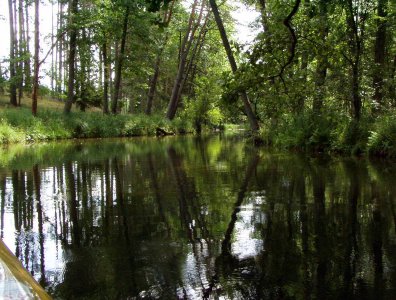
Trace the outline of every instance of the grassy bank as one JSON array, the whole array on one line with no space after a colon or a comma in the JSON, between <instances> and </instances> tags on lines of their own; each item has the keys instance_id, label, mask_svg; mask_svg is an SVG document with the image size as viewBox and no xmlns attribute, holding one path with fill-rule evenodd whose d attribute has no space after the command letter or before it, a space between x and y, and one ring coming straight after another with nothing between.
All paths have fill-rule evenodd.
<instances>
[{"instance_id":1,"label":"grassy bank","mask_svg":"<svg viewBox=\"0 0 396 300\"><path fill-rule=\"evenodd\" d=\"M267 145L272 145L277 148L288 149L294 149L303 151L316 152L341 153L347 155L367 155L396 158L396 114L389 114L376 118L368 117L364 117L358 122L347 117L328 113L319 115L311 114L302 114L294 118L286 115L276 121L268 121L262 125L261 132L261 136Z\"/></svg>"},{"instance_id":2,"label":"grassy bank","mask_svg":"<svg viewBox=\"0 0 396 300\"><path fill-rule=\"evenodd\" d=\"M41 99L37 117L33 117L30 110L30 99L24 99L22 106L17 108L9 107L5 98L0 99L0 144L51 140L81 138L121 137L144 136L151 136L165 134L174 134L194 131L190 122L177 119L170 121L161 116L131 115L105 115L97 109L92 109L86 112L73 111L68 115L63 115L63 103L57 101L46 99Z\"/></svg>"},{"instance_id":3,"label":"grassy bank","mask_svg":"<svg viewBox=\"0 0 396 300\"><path fill-rule=\"evenodd\" d=\"M98 108L92 108L85 112L81 112L74 110L68 115L63 115L63 103L55 100L43 99L39 101L38 117L33 117L30 111L30 99L24 99L22 106L17 108L9 107L7 98L0 96L0 144L52 140L80 138L123 137L142 136L152 136L164 134L175 134L193 132L193 122L185 117L169 121L161 115L146 116L142 114L114 115L104 115ZM341 153L347 155L367 155L396 158L396 113L392 112L377 118L364 117L358 122L345 115L327 113L321 115L309 113L301 114L296 117L286 114L276 120L266 120L261 123L260 135L267 145L280 149L290 149L311 152ZM241 133L241 126L235 125L225 125L225 131Z\"/></svg>"}]
</instances>

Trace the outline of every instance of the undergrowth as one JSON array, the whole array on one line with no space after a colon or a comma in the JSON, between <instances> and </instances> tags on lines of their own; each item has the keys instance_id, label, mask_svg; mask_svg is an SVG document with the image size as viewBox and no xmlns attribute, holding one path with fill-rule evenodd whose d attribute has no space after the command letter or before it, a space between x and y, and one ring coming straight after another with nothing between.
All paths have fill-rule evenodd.
<instances>
[{"instance_id":1,"label":"undergrowth","mask_svg":"<svg viewBox=\"0 0 396 300\"><path fill-rule=\"evenodd\" d=\"M260 132L261 137L267 145L271 145L277 148L288 149L295 149L304 151L315 152L341 153L348 155L365 155L363 154L396 158L396 116L390 115L377 118L364 117L357 121L352 119L347 116L334 115L329 113L325 114L319 114L307 113L293 117L289 115L285 115L277 120L268 120L262 124Z\"/></svg>"},{"instance_id":2,"label":"undergrowth","mask_svg":"<svg viewBox=\"0 0 396 300\"><path fill-rule=\"evenodd\" d=\"M155 115L151 116L143 115L104 115L98 112L75 112L65 115L62 112L53 110L42 110L38 113L37 117L33 117L29 109L21 108L15 109L7 109L0 112L0 143L32 142L37 141L78 138L126 137L139 136L152 136L156 135L184 133L193 131L193 127L188 121L177 119L170 121L161 116Z\"/></svg>"}]
</instances>

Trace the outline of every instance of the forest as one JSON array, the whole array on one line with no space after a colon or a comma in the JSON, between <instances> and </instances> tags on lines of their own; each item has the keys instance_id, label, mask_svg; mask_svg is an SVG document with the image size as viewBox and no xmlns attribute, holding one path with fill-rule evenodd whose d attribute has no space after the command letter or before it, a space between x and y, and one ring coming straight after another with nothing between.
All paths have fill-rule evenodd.
<instances>
[{"instance_id":1,"label":"forest","mask_svg":"<svg viewBox=\"0 0 396 300\"><path fill-rule=\"evenodd\" d=\"M396 32L396 2L386 0L242 0L238 2L255 9L260 16L250 24L257 35L249 46L235 41L235 21L231 14L236 3L231 1L201 0L183 1L163 0L8 0L9 54L0 64L0 97L2 101L0 131L1 143L83 137L158 135L216 130L245 127L254 141L281 148L352 154L365 154L396 157ZM52 25L51 34L44 39L40 34L44 25L40 24L40 7L45 4L52 6L52 16L44 16ZM40 71L44 64L49 65L49 71L43 76Z\"/></svg>"}]
</instances>

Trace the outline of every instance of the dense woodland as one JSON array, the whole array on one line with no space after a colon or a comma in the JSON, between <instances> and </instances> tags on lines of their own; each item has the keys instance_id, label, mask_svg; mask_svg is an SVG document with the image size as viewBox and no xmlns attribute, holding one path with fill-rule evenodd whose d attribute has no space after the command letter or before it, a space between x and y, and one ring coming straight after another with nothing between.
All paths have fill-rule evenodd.
<instances>
[{"instance_id":1,"label":"dense woodland","mask_svg":"<svg viewBox=\"0 0 396 300\"><path fill-rule=\"evenodd\" d=\"M10 50L8 59L1 64L1 92L9 94L11 106L20 106L24 95L32 95L32 115L38 115L37 102L39 92L64 103L64 114L69 116L73 105L83 111L90 107L98 107L106 114L130 116L154 115L156 119L179 120L177 127L190 127L199 133L202 127L220 127L227 123L246 124L254 135L266 143L282 147L308 149L316 151L326 150L359 154L364 152L394 156L396 152L396 119L394 114L396 103L396 2L386 0L283 0L243 0L246 5L254 6L261 15L254 22L258 33L250 48L233 41L234 21L230 15L234 4L226 1L204 0L183 1L169 0L86 0L53 1L52 31L49 53L40 52L40 0L9 0ZM39 71L44 62L51 65L49 87L40 86Z\"/></svg>"}]
</instances>

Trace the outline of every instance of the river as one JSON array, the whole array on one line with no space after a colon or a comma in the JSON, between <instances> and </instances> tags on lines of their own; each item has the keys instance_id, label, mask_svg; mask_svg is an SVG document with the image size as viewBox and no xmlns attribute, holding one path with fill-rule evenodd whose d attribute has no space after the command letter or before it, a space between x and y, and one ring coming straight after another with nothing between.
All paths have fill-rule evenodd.
<instances>
[{"instance_id":1,"label":"river","mask_svg":"<svg viewBox=\"0 0 396 300\"><path fill-rule=\"evenodd\" d=\"M1 238L37 281L56 299L357 299L396 299L396 164L388 161L369 161L365 159L316 156L278 152L250 147L242 137L217 135L208 137L175 137L70 141L4 148L0 150Z\"/></svg>"}]
</instances>

